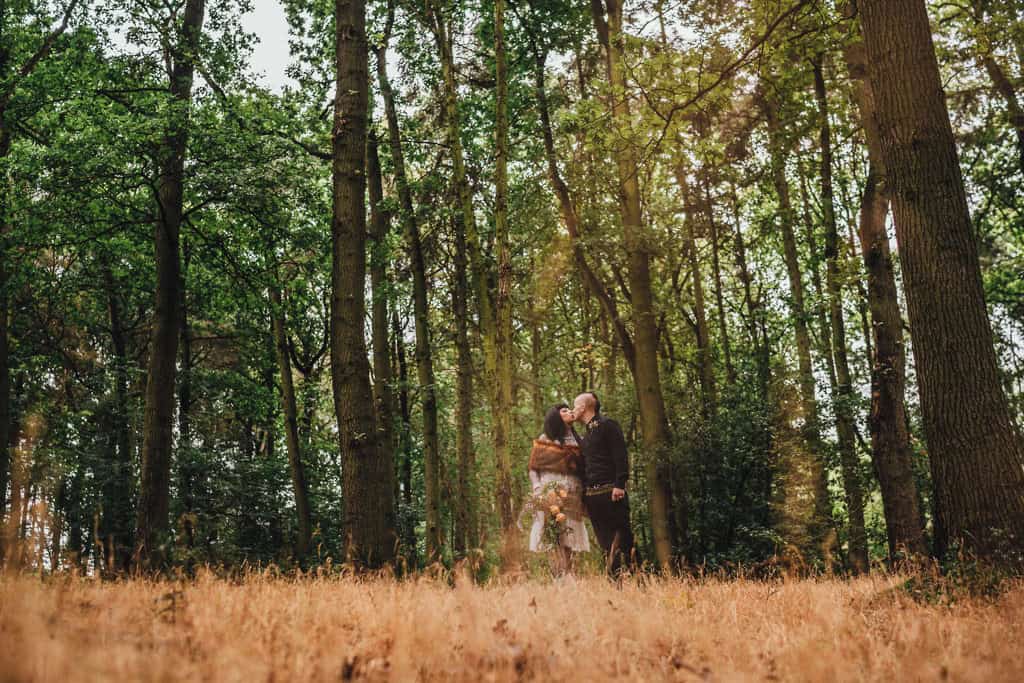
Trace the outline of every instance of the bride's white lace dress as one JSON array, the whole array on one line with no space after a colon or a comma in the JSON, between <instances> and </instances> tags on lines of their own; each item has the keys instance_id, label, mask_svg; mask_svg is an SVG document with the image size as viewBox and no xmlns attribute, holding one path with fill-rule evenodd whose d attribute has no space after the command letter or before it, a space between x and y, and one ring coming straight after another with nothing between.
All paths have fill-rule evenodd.
<instances>
[{"instance_id":1,"label":"bride's white lace dress","mask_svg":"<svg viewBox=\"0 0 1024 683\"><path fill-rule=\"evenodd\" d=\"M582 496L582 481L578 476L553 472L540 472L530 469L529 474L533 495L538 495L550 485L564 486L574 496ZM588 533L583 519L576 520L569 518L565 521L567 532L561 535L561 544L574 552L588 552L590 548ZM529 547L530 551L535 552L550 550L550 546L543 539L545 512L535 512L530 534ZM566 446L579 446L571 432L564 441ZM550 441L543 433L538 440Z\"/></svg>"}]
</instances>

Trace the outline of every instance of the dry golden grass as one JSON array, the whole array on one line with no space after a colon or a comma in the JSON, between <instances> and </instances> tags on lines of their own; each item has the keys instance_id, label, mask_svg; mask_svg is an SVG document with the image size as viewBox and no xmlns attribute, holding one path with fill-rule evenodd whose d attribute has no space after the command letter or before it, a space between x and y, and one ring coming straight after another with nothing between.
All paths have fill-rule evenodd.
<instances>
[{"instance_id":1,"label":"dry golden grass","mask_svg":"<svg viewBox=\"0 0 1024 683\"><path fill-rule=\"evenodd\" d=\"M776 583L667 580L616 588L600 578L476 586L462 581L454 588L433 580L388 581L341 578L286 580L257 575L236 584L208 576L186 584L147 582L105 583L74 579L0 578L0 681L171 681L444 680L597 680L619 677L630 680L929 681L1024 681L1024 587L1013 588L996 603L959 603L950 608L917 605L889 589L897 580L881 577L842 581L799 581Z\"/></svg>"}]
</instances>

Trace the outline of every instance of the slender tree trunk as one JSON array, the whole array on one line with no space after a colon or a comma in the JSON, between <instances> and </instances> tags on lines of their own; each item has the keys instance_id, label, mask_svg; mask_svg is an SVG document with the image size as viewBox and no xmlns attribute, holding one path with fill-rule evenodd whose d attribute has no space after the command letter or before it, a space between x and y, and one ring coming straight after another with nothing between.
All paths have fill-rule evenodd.
<instances>
[{"instance_id":1,"label":"slender tree trunk","mask_svg":"<svg viewBox=\"0 0 1024 683\"><path fill-rule=\"evenodd\" d=\"M783 251L790 287L789 302L797 348L798 374L801 392L801 403L804 421L803 434L809 450L814 460L810 464L814 471L815 493L815 517L811 533L825 558L830 554L832 517L823 452L812 362L803 284L794 231L794 213L790 199L790 191L785 168L786 154L775 104L769 99L762 99L761 104L767 119L773 180L779 204L779 227L782 234Z\"/></svg>"},{"instance_id":2,"label":"slender tree trunk","mask_svg":"<svg viewBox=\"0 0 1024 683\"><path fill-rule=\"evenodd\" d=\"M189 267L191 260L191 248L184 238L181 242L182 257L179 286L180 307L179 314L180 338L179 342L178 393L178 447L177 451L178 467L178 491L183 511L179 521L184 537L183 541L186 548L191 550L195 543L195 478L194 453L192 449L191 413L192 409L192 369L193 363L192 334L189 316L187 284Z\"/></svg>"},{"instance_id":3,"label":"slender tree trunk","mask_svg":"<svg viewBox=\"0 0 1024 683\"><path fill-rule=\"evenodd\" d=\"M635 381L647 462L647 478L651 488L649 501L654 544L657 560L663 570L670 569L672 552L668 524L670 500L663 478L662 468L670 443L669 428L661 385L658 348L658 332L650 268L652 259L651 246L643 224L636 149L628 142L614 152L617 163L620 208L628 266L628 274L634 323L635 365ZM623 17L621 0L604 0L607 13L607 22L601 12L595 12L594 19L600 36L607 27L607 40L604 44L610 84L613 92L611 110L614 123L624 130L630 126L630 116L623 50Z\"/></svg>"},{"instance_id":4,"label":"slender tree trunk","mask_svg":"<svg viewBox=\"0 0 1024 683\"><path fill-rule=\"evenodd\" d=\"M12 420L11 365L9 334L10 311L9 300L10 283L7 263L8 241L11 229L7 215L7 183L5 178L0 178L0 568L5 558L6 536L5 529L7 490L11 482L12 462L11 452ZM0 160L6 159L10 149L10 135L3 121L3 112L0 110Z\"/></svg>"},{"instance_id":5,"label":"slender tree trunk","mask_svg":"<svg viewBox=\"0 0 1024 683\"><path fill-rule=\"evenodd\" d=\"M837 392L834 398L834 406L848 516L849 549L848 554L849 563L854 572L861 573L869 571L869 564L864 516L863 485L861 481L854 429L854 397L846 344L845 322L842 307L842 286L839 260L840 256L838 231L835 216L832 174L832 146L827 95L821 55L812 61L815 86L815 97L818 108L821 155L820 179L825 232L826 278L827 282L833 353L836 367Z\"/></svg>"},{"instance_id":6,"label":"slender tree trunk","mask_svg":"<svg viewBox=\"0 0 1024 683\"><path fill-rule=\"evenodd\" d=\"M127 570L131 556L132 544L131 540L132 528L131 505L132 460L128 397L128 364L127 335L122 318L121 301L110 264L105 260L103 264L103 273L111 335L114 364L114 403L112 419L112 432L111 457L103 490L103 511L101 523L101 541L107 550L107 568L116 571Z\"/></svg>"},{"instance_id":7,"label":"slender tree trunk","mask_svg":"<svg viewBox=\"0 0 1024 683\"><path fill-rule=\"evenodd\" d=\"M395 545L392 494L389 461L382 449L376 426L366 344L364 336L366 260L365 154L368 96L368 50L365 26L365 0L335 0L337 88L334 101L332 259L330 347L333 396L338 423L343 469L343 522L347 559L361 566L379 566L393 561Z\"/></svg>"},{"instance_id":8,"label":"slender tree trunk","mask_svg":"<svg viewBox=\"0 0 1024 683\"><path fill-rule=\"evenodd\" d=\"M5 559L5 568L16 571L21 567L24 551L23 545L20 541L20 531L25 492L29 485L27 468L24 459L24 449L22 445L19 426L16 421L12 424L10 449L11 454L9 479L10 495L9 511L4 528L0 531L4 536Z\"/></svg>"},{"instance_id":9,"label":"slender tree trunk","mask_svg":"<svg viewBox=\"0 0 1024 683\"><path fill-rule=\"evenodd\" d=\"M416 343L415 354L420 395L422 400L424 476L425 484L426 544L428 564L441 559L443 536L440 501L440 464L436 388L430 342L429 311L425 263L419 230L405 168L405 163L394 96L386 70L386 45L377 50L377 70L388 123L390 149L399 198L400 216L412 270L414 321Z\"/></svg>"},{"instance_id":10,"label":"slender tree trunk","mask_svg":"<svg viewBox=\"0 0 1024 683\"><path fill-rule=\"evenodd\" d=\"M173 65L169 86L173 107L161 147L160 175L157 181L157 217L154 235L157 283L155 297L155 309L149 355L144 416L141 477L135 524L135 562L141 570L154 568L165 561L162 542L168 530L169 490L172 451L176 364L179 338L180 273L179 234L183 211L184 167L189 132L193 77L205 9L205 0L188 0L184 10L182 27L177 43L171 50Z\"/></svg>"},{"instance_id":11,"label":"slender tree trunk","mask_svg":"<svg viewBox=\"0 0 1024 683\"><path fill-rule=\"evenodd\" d=\"M678 164L675 170L678 187L683 194L686 213L683 229L683 249L689 264L694 305L694 315L698 372L703 401L702 409L705 419L712 419L716 413L717 393L710 343L710 334L707 318L703 278L701 270L694 225L697 212L696 204L686 177L686 169Z\"/></svg>"},{"instance_id":12,"label":"slender tree trunk","mask_svg":"<svg viewBox=\"0 0 1024 683\"><path fill-rule=\"evenodd\" d=\"M270 290L272 320L276 357L281 384L281 396L285 427L285 437L294 497L296 505L298 527L294 550L295 556L301 560L310 553L312 542L312 515L299 438L297 402L289 353L286 326L286 315L279 286L275 284Z\"/></svg>"},{"instance_id":13,"label":"slender tree trunk","mask_svg":"<svg viewBox=\"0 0 1024 683\"><path fill-rule=\"evenodd\" d=\"M864 44L857 44L847 49L846 58L863 126L869 159L869 170L861 201L860 237L867 276L867 298L871 313L874 355L871 370L872 383L869 422L873 460L880 484L888 534L890 561L894 563L901 554L923 557L926 553L919 494L914 477L905 398L906 375L903 324L886 226L889 198L884 186L884 163L873 93L867 79Z\"/></svg>"},{"instance_id":14,"label":"slender tree trunk","mask_svg":"<svg viewBox=\"0 0 1024 683\"><path fill-rule=\"evenodd\" d=\"M703 182L705 209L710 235L712 250L712 261L717 318L726 371L726 381L730 387L736 384L736 374L732 359L731 345L724 302L722 277L720 261L720 240L719 227L714 215L714 206L711 195L709 182L706 177Z\"/></svg>"},{"instance_id":15,"label":"slender tree trunk","mask_svg":"<svg viewBox=\"0 0 1024 683\"><path fill-rule=\"evenodd\" d=\"M526 318L530 327L530 377L531 389L530 394L533 411L533 415L538 416L543 415L545 410L541 376L543 347L542 320L536 309L536 292L533 292L526 302ZM602 339L608 339L607 331L606 318L602 315ZM531 272L535 272L535 264L531 261Z\"/></svg>"},{"instance_id":16,"label":"slender tree trunk","mask_svg":"<svg viewBox=\"0 0 1024 683\"><path fill-rule=\"evenodd\" d=\"M497 496L503 531L507 534L513 534L515 520L512 491L510 442L512 426L514 345L512 317L512 286L513 272L508 222L508 156L509 152L508 129L508 79L506 57L504 19L506 0L494 0L494 14L496 81L496 118L495 127L496 149L495 178L495 242L497 253L497 296L495 302L495 345L496 365L493 385L492 416L493 443L497 468Z\"/></svg>"},{"instance_id":17,"label":"slender tree trunk","mask_svg":"<svg viewBox=\"0 0 1024 683\"><path fill-rule=\"evenodd\" d=\"M50 570L55 573L60 571L62 567L61 556L61 542L66 522L69 516L70 503L68 493L68 480L66 476L61 476L54 499L51 517L49 552L50 560Z\"/></svg>"},{"instance_id":18,"label":"slender tree trunk","mask_svg":"<svg viewBox=\"0 0 1024 683\"><path fill-rule=\"evenodd\" d=\"M931 35L925 0L862 0L859 4L888 185L891 193L924 422L934 484L936 552L942 556L957 542L980 554L996 557L1004 550L1019 552L1024 545L1024 448L1003 391L984 296L976 242Z\"/></svg>"},{"instance_id":19,"label":"slender tree trunk","mask_svg":"<svg viewBox=\"0 0 1024 683\"><path fill-rule=\"evenodd\" d=\"M496 418L497 409L494 402L498 395L499 374L498 323L494 301L489 285L481 240L477 228L471 190L466 173L461 137L461 125L458 112L458 99L452 43L451 27L446 24L440 0L429 0L429 16L437 44L442 68L445 118L448 129L448 140L453 166L453 184L459 197L456 207L457 218L462 221L467 243L471 277L477 301L484 356L484 383L489 389L493 414ZM497 447L500 439L506 441L506 445L496 452L496 495L502 529L510 529L514 520L511 495L511 476L507 445L508 434L501 434L504 424L493 424L494 442Z\"/></svg>"},{"instance_id":20,"label":"slender tree trunk","mask_svg":"<svg viewBox=\"0 0 1024 683\"><path fill-rule=\"evenodd\" d=\"M390 488L396 491L397 483L395 476L396 446L393 385L394 381L391 354L389 309L390 287L388 280L387 267L390 255L386 243L391 227L391 213L384 204L383 183L376 130L370 129L367 138L367 172L371 222L370 236L370 274L372 298L371 315L374 384L373 388L377 419L383 452L389 463Z\"/></svg>"},{"instance_id":21,"label":"slender tree trunk","mask_svg":"<svg viewBox=\"0 0 1024 683\"><path fill-rule=\"evenodd\" d=\"M821 276L819 265L821 258L816 236L816 228L810 210L810 201L805 174L802 170L799 174L801 202L804 229L810 256L808 268L814 293L815 303L812 307L818 323L819 355L825 360L830 388L834 395L838 384L832 345L832 335L827 305L827 298Z\"/></svg>"},{"instance_id":22,"label":"slender tree trunk","mask_svg":"<svg viewBox=\"0 0 1024 683\"><path fill-rule=\"evenodd\" d=\"M409 375L404 342L397 312L393 312L392 317L393 335L395 346L395 356L398 370L399 406L401 425L400 443L401 465L401 484L402 502L405 509L405 522L403 543L405 547L409 564L414 568L418 563L415 529L417 521L413 509L413 500L411 420L411 414L409 394Z\"/></svg>"},{"instance_id":23,"label":"slender tree trunk","mask_svg":"<svg viewBox=\"0 0 1024 683\"><path fill-rule=\"evenodd\" d=\"M914 475L905 395L906 379L906 354L904 327L886 221L890 205L889 191L885 184L885 163L875 109L875 99L868 80L865 49L862 43L854 47L858 58L850 66L864 127L870 161L870 166L861 204L860 236L867 277L868 290L864 298L871 310L873 344L869 344L872 381L872 407L869 420L875 466L880 480L887 525L891 561L895 562L900 553L923 557L927 552L925 540L923 504Z\"/></svg>"},{"instance_id":24,"label":"slender tree trunk","mask_svg":"<svg viewBox=\"0 0 1024 683\"><path fill-rule=\"evenodd\" d=\"M865 285L866 277L853 276L848 284L856 290L856 295L855 299L860 326L860 330L865 346L863 358L866 362L865 367L869 372L874 354L868 298L868 292ZM847 226L846 247L846 258L849 263L856 263L860 261L861 255L856 234L857 227L852 223ZM841 201L846 202L853 202L852 198L843 197Z\"/></svg>"},{"instance_id":25,"label":"slender tree trunk","mask_svg":"<svg viewBox=\"0 0 1024 683\"><path fill-rule=\"evenodd\" d=\"M473 362L469 334L468 306L470 289L468 279L468 260L465 233L462 221L454 220L455 241L454 252L453 313L455 329L456 359L456 453L458 477L458 493L455 508L455 551L464 554L469 549L479 546L476 513L476 493L473 484L476 466L473 445L472 422L473 398Z\"/></svg>"}]
</instances>

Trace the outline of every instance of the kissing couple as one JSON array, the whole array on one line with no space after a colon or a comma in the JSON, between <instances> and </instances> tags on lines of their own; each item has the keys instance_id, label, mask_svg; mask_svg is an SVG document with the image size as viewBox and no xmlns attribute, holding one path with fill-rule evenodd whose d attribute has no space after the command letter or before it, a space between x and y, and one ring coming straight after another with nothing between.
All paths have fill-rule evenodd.
<instances>
[{"instance_id":1,"label":"kissing couple","mask_svg":"<svg viewBox=\"0 0 1024 683\"><path fill-rule=\"evenodd\" d=\"M606 570L616 578L632 559L633 535L630 526L629 502L626 490L629 470L625 438L617 422L602 415L600 402L595 392L585 392L576 397L572 408L565 404L553 405L545 415L543 433L534 440L528 466L533 495L534 518L530 533L529 549L534 552L555 552L555 573L571 572L574 564L574 554L588 552L591 548L583 516L588 516L604 555ZM576 423L580 426L582 434L575 428Z\"/></svg>"}]
</instances>

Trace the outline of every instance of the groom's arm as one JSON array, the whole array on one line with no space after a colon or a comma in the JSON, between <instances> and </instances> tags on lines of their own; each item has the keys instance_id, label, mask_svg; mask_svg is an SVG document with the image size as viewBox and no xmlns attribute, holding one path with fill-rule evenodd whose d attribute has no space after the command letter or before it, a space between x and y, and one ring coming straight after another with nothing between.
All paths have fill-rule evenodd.
<instances>
[{"instance_id":1,"label":"groom's arm","mask_svg":"<svg viewBox=\"0 0 1024 683\"><path fill-rule=\"evenodd\" d=\"M606 435L608 450L614 465L614 484L616 488L625 490L629 473L627 449L623 433L617 422L609 421L607 425L607 431Z\"/></svg>"}]
</instances>

